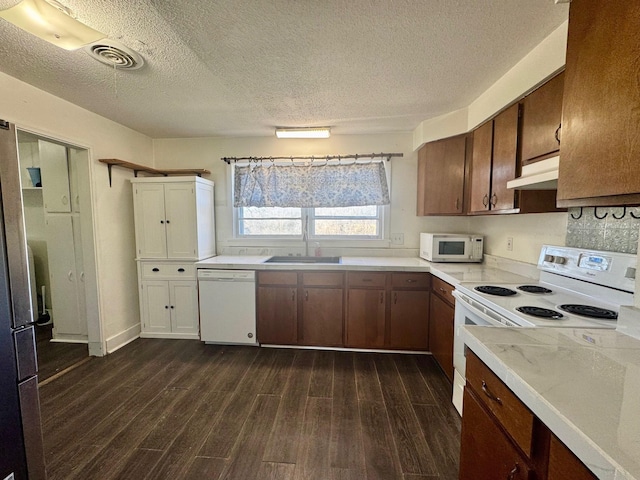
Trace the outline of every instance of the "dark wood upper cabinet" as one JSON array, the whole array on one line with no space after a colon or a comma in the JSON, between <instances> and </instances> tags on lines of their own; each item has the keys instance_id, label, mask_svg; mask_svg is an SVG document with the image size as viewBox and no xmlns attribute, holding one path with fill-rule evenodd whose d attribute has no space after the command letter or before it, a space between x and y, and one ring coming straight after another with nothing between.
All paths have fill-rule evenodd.
<instances>
[{"instance_id":1,"label":"dark wood upper cabinet","mask_svg":"<svg viewBox=\"0 0 640 480\"><path fill-rule=\"evenodd\" d=\"M516 192L507 188L507 182L513 180L516 176L518 141L519 104L514 104L494 118L493 154L490 205L490 210L495 211L513 210L516 206Z\"/></svg>"},{"instance_id":2,"label":"dark wood upper cabinet","mask_svg":"<svg viewBox=\"0 0 640 480\"><path fill-rule=\"evenodd\" d=\"M564 82L564 71L548 81L526 97L522 102L521 121L521 154L522 164L526 165L558 154L560 148L562 111Z\"/></svg>"},{"instance_id":3,"label":"dark wood upper cabinet","mask_svg":"<svg viewBox=\"0 0 640 480\"><path fill-rule=\"evenodd\" d=\"M605 0L573 0L570 7L568 42L563 103L562 138L558 187L558 204L562 206L617 205L640 204L640 176L637 172L640 155L640 81L638 62L640 19L640 2L613 2Z\"/></svg>"},{"instance_id":4,"label":"dark wood upper cabinet","mask_svg":"<svg viewBox=\"0 0 640 480\"><path fill-rule=\"evenodd\" d=\"M493 121L491 120L478 127L473 134L473 148L470 171L469 212L476 213L489 211L491 191L491 172L493 145Z\"/></svg>"},{"instance_id":5,"label":"dark wood upper cabinet","mask_svg":"<svg viewBox=\"0 0 640 480\"><path fill-rule=\"evenodd\" d=\"M465 171L465 163L467 135L461 135L425 144L419 151L418 168L418 197L417 216L436 215L458 215L464 213Z\"/></svg>"}]
</instances>

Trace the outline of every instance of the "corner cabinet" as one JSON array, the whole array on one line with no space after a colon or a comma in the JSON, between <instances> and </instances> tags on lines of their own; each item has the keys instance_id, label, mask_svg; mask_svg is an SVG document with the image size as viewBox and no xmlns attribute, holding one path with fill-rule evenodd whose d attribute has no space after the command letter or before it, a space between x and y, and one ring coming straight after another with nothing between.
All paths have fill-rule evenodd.
<instances>
[{"instance_id":1,"label":"corner cabinet","mask_svg":"<svg viewBox=\"0 0 640 480\"><path fill-rule=\"evenodd\" d=\"M640 101L640 86L638 78L638 58L640 22L640 2L613 2L605 0L573 0L570 6L563 106L563 130L558 183L558 204L562 206L634 205L640 204L640 176L636 173L640 156L640 120L638 108Z\"/></svg>"},{"instance_id":2,"label":"corner cabinet","mask_svg":"<svg viewBox=\"0 0 640 480\"><path fill-rule=\"evenodd\" d=\"M215 255L214 214L214 187L213 182L197 177L147 177L132 179L133 189L136 245L137 257L147 259L180 259L201 260Z\"/></svg>"},{"instance_id":3,"label":"corner cabinet","mask_svg":"<svg viewBox=\"0 0 640 480\"><path fill-rule=\"evenodd\" d=\"M417 216L438 215L460 215L465 213L465 183L467 144L471 142L468 135L461 135L425 144L418 152L418 179Z\"/></svg>"},{"instance_id":4,"label":"corner cabinet","mask_svg":"<svg viewBox=\"0 0 640 480\"><path fill-rule=\"evenodd\" d=\"M198 177L146 177L132 179L140 303L141 321L141 337L199 339L198 294L195 261L215 255L214 207L214 183Z\"/></svg>"}]
</instances>

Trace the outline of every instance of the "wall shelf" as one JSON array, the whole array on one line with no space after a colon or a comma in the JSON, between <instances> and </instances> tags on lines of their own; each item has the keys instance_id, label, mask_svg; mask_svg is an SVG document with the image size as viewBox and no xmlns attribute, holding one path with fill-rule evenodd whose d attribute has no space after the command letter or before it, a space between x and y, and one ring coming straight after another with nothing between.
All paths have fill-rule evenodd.
<instances>
[{"instance_id":1,"label":"wall shelf","mask_svg":"<svg viewBox=\"0 0 640 480\"><path fill-rule=\"evenodd\" d=\"M99 159L98 161L107 165L108 166L109 182L111 187L112 179L111 170L113 166L116 166L133 170L135 178L140 171L141 172L153 175L171 176L192 175L200 176L210 174L210 171L205 169L158 169L129 162L117 159Z\"/></svg>"}]
</instances>

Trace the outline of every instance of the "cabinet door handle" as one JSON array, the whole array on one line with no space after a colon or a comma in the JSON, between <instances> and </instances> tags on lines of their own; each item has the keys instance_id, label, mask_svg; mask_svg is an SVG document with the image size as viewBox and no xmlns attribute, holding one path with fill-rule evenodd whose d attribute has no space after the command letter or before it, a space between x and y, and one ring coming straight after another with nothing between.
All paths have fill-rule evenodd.
<instances>
[{"instance_id":1,"label":"cabinet door handle","mask_svg":"<svg viewBox=\"0 0 640 480\"><path fill-rule=\"evenodd\" d=\"M489 195L487 194L486 193L483 197L482 202L483 206L487 207L489 203Z\"/></svg>"},{"instance_id":2,"label":"cabinet door handle","mask_svg":"<svg viewBox=\"0 0 640 480\"><path fill-rule=\"evenodd\" d=\"M442 293L446 293L445 289L441 287L439 287L439 289Z\"/></svg>"},{"instance_id":3,"label":"cabinet door handle","mask_svg":"<svg viewBox=\"0 0 640 480\"><path fill-rule=\"evenodd\" d=\"M514 467L509 473L507 477L507 480L514 480L516 476L516 475L519 471L519 465L516 463Z\"/></svg>"},{"instance_id":4,"label":"cabinet door handle","mask_svg":"<svg viewBox=\"0 0 640 480\"><path fill-rule=\"evenodd\" d=\"M380 292L380 304L383 304L384 302L384 292Z\"/></svg>"},{"instance_id":5,"label":"cabinet door handle","mask_svg":"<svg viewBox=\"0 0 640 480\"><path fill-rule=\"evenodd\" d=\"M151 270L154 272L158 272L160 271L159 268L156 267Z\"/></svg>"},{"instance_id":6,"label":"cabinet door handle","mask_svg":"<svg viewBox=\"0 0 640 480\"><path fill-rule=\"evenodd\" d=\"M185 271L185 269L183 268L178 268L178 272L182 272L181 273Z\"/></svg>"},{"instance_id":7,"label":"cabinet door handle","mask_svg":"<svg viewBox=\"0 0 640 480\"><path fill-rule=\"evenodd\" d=\"M368 278L366 278L361 280L364 282L372 282L372 279Z\"/></svg>"},{"instance_id":8,"label":"cabinet door handle","mask_svg":"<svg viewBox=\"0 0 640 480\"><path fill-rule=\"evenodd\" d=\"M394 292L394 304L397 304L397 294L398 296L397 292Z\"/></svg>"},{"instance_id":9,"label":"cabinet door handle","mask_svg":"<svg viewBox=\"0 0 640 480\"><path fill-rule=\"evenodd\" d=\"M296 292L296 291L292 289L291 301L294 302L295 302Z\"/></svg>"},{"instance_id":10,"label":"cabinet door handle","mask_svg":"<svg viewBox=\"0 0 640 480\"><path fill-rule=\"evenodd\" d=\"M482 390L488 398L497 403L501 405L502 405L502 400L498 397L491 393L485 381L483 379L482 384Z\"/></svg>"},{"instance_id":11,"label":"cabinet door handle","mask_svg":"<svg viewBox=\"0 0 640 480\"><path fill-rule=\"evenodd\" d=\"M309 293L307 289L305 292L305 300L308 301L309 297Z\"/></svg>"},{"instance_id":12,"label":"cabinet door handle","mask_svg":"<svg viewBox=\"0 0 640 480\"><path fill-rule=\"evenodd\" d=\"M68 279L71 283L72 281L73 283L74 279L73 271L69 271L68 274Z\"/></svg>"},{"instance_id":13,"label":"cabinet door handle","mask_svg":"<svg viewBox=\"0 0 640 480\"><path fill-rule=\"evenodd\" d=\"M561 143L560 135L561 131L561 122L558 127L555 131L555 135L554 135L556 140L559 146Z\"/></svg>"},{"instance_id":14,"label":"cabinet door handle","mask_svg":"<svg viewBox=\"0 0 640 480\"><path fill-rule=\"evenodd\" d=\"M61 198L61 201L63 205L67 205L68 203L68 197L65 195L64 194Z\"/></svg>"},{"instance_id":15,"label":"cabinet door handle","mask_svg":"<svg viewBox=\"0 0 640 480\"><path fill-rule=\"evenodd\" d=\"M417 281L418 280L412 279L406 279L406 283L416 283Z\"/></svg>"},{"instance_id":16,"label":"cabinet door handle","mask_svg":"<svg viewBox=\"0 0 640 480\"><path fill-rule=\"evenodd\" d=\"M497 194L494 193L491 198L491 204L494 208L496 206L497 202Z\"/></svg>"},{"instance_id":17,"label":"cabinet door handle","mask_svg":"<svg viewBox=\"0 0 640 480\"><path fill-rule=\"evenodd\" d=\"M458 210L459 208L459 203L460 201L458 197L455 202L455 210Z\"/></svg>"}]
</instances>

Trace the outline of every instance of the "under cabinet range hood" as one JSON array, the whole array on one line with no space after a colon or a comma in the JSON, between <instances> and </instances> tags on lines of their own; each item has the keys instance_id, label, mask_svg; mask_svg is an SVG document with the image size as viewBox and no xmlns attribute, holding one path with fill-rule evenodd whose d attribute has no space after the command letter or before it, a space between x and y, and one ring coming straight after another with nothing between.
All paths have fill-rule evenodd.
<instances>
[{"instance_id":1,"label":"under cabinet range hood","mask_svg":"<svg viewBox=\"0 0 640 480\"><path fill-rule=\"evenodd\" d=\"M544 160L527 165L522 167L522 171L521 176L506 183L508 189L533 190L557 190L558 173L559 163L559 156L555 156Z\"/></svg>"}]
</instances>

